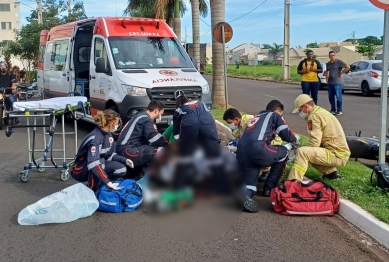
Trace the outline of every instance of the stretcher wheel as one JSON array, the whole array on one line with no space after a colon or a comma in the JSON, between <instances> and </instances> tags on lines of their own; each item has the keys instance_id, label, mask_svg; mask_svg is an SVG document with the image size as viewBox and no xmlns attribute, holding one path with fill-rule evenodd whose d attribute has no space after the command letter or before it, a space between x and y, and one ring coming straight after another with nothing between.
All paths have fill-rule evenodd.
<instances>
[{"instance_id":1,"label":"stretcher wheel","mask_svg":"<svg viewBox=\"0 0 389 262\"><path fill-rule=\"evenodd\" d=\"M7 127L5 133L7 137L10 137L14 131L13 132L12 127L8 126Z\"/></svg>"},{"instance_id":2,"label":"stretcher wheel","mask_svg":"<svg viewBox=\"0 0 389 262\"><path fill-rule=\"evenodd\" d=\"M21 171L20 174L20 180L23 182L27 182L29 178L29 174L28 170L24 170L26 171Z\"/></svg>"},{"instance_id":3,"label":"stretcher wheel","mask_svg":"<svg viewBox=\"0 0 389 262\"><path fill-rule=\"evenodd\" d=\"M38 170L38 172L44 172L45 170L45 168L44 167L40 167L36 170Z\"/></svg>"},{"instance_id":4,"label":"stretcher wheel","mask_svg":"<svg viewBox=\"0 0 389 262\"><path fill-rule=\"evenodd\" d=\"M61 172L61 176L60 177L62 181L67 181L69 178L70 177L69 172L70 171L66 170Z\"/></svg>"}]
</instances>

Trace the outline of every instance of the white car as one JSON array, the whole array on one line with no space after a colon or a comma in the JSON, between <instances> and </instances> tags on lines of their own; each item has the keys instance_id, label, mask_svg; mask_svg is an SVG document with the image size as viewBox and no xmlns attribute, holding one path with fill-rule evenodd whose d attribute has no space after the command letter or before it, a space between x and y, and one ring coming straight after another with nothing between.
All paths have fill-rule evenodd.
<instances>
[{"instance_id":1,"label":"white car","mask_svg":"<svg viewBox=\"0 0 389 262\"><path fill-rule=\"evenodd\" d=\"M321 90L325 89L326 85L327 87L326 75L325 77L324 73L326 70L326 63L321 63L322 69L323 69L322 73L318 73L319 81L319 89Z\"/></svg>"},{"instance_id":2,"label":"white car","mask_svg":"<svg viewBox=\"0 0 389 262\"><path fill-rule=\"evenodd\" d=\"M342 77L343 90L361 90L363 96L369 96L373 93L380 92L381 88L382 74L382 60L362 60L354 63L350 65L350 69L348 73L344 74Z\"/></svg>"}]
</instances>

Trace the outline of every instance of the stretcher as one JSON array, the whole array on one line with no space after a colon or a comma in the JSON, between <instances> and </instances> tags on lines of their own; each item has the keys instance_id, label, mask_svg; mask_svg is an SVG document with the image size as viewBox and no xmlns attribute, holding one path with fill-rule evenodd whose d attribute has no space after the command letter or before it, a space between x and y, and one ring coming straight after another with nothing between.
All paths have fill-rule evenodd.
<instances>
[{"instance_id":1,"label":"stretcher","mask_svg":"<svg viewBox=\"0 0 389 262\"><path fill-rule=\"evenodd\" d=\"M13 103L13 111L6 112L9 118L17 117L26 119L26 125L11 125L7 127L5 133L8 138L16 131L13 129L23 128L27 128L27 138L29 157L28 162L20 173L20 180L24 182L28 181L29 177L29 173L31 169L36 168L38 172L44 172L46 168L62 168L60 178L64 181L68 180L70 176L70 169L74 163L74 157L78 150L77 139L77 115L82 113L81 118L86 116L86 111L90 105L86 97L79 96L75 97L65 97L55 98L37 101L17 102ZM66 135L74 135L75 147L76 153L69 157L67 156L66 145L70 145L66 141ZM65 120L66 114L70 116L74 123L74 132L65 132ZM36 144L37 136L37 128L42 128L43 132L43 149L38 149ZM56 134L62 138L62 148L53 148L54 137ZM56 133L56 125L59 118L62 120L62 128L61 132ZM54 157L55 152L62 152L62 157ZM57 164L56 160L61 160L61 164ZM46 164L49 160L52 165ZM39 158L37 154L43 154Z\"/></svg>"}]
</instances>

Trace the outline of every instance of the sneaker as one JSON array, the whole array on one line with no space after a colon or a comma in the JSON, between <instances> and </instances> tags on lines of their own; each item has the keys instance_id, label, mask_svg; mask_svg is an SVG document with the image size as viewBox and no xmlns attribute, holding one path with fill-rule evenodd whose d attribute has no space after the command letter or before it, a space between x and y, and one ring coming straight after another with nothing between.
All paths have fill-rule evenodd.
<instances>
[{"instance_id":1,"label":"sneaker","mask_svg":"<svg viewBox=\"0 0 389 262\"><path fill-rule=\"evenodd\" d=\"M14 123L14 125L20 125L21 124L19 120L15 120Z\"/></svg>"},{"instance_id":2,"label":"sneaker","mask_svg":"<svg viewBox=\"0 0 389 262\"><path fill-rule=\"evenodd\" d=\"M339 111L335 114L338 115L342 115L342 113L343 112Z\"/></svg>"},{"instance_id":3,"label":"sneaker","mask_svg":"<svg viewBox=\"0 0 389 262\"><path fill-rule=\"evenodd\" d=\"M323 178L326 178L332 180L336 179L341 178L341 177L337 171L335 171L327 175L324 175Z\"/></svg>"},{"instance_id":4,"label":"sneaker","mask_svg":"<svg viewBox=\"0 0 389 262\"><path fill-rule=\"evenodd\" d=\"M251 198L248 196L246 196L244 202L244 210L252 213L255 213L259 211L259 207L257 203Z\"/></svg>"},{"instance_id":5,"label":"sneaker","mask_svg":"<svg viewBox=\"0 0 389 262\"><path fill-rule=\"evenodd\" d=\"M335 111L331 111L331 114L336 115L338 113Z\"/></svg>"}]
</instances>

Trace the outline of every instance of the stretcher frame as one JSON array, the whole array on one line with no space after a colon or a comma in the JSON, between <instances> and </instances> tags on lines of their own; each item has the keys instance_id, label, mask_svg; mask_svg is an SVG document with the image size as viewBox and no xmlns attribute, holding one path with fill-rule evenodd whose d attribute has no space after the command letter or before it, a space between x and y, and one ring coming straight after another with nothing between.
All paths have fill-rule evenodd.
<instances>
[{"instance_id":1,"label":"stretcher frame","mask_svg":"<svg viewBox=\"0 0 389 262\"><path fill-rule=\"evenodd\" d=\"M63 181L67 181L70 177L70 170L74 164L74 157L77 153L78 148L77 115L81 113L84 115L80 119L86 116L86 111L90 106L90 102L86 102L84 103L80 101L77 105L73 105L68 104L65 109L56 110L42 109L26 109L26 111L9 111L7 113L10 118L16 117L20 118L25 117L27 124L25 125L11 125L7 127L5 132L7 137L10 137L14 131L13 129L22 128L27 128L27 137L29 157L28 162L24 167L23 171L19 172L21 182L27 182L29 178L29 171L36 167L38 172L44 172L46 168L54 168L56 169L62 167L60 178ZM75 154L71 157L67 157L66 152L66 135L74 135L75 143ZM43 139L44 149L36 149L36 138L37 128L43 128ZM74 132L66 132L65 123L65 114L69 114L74 123ZM56 135L61 135L62 139L62 148L53 148L54 136ZM62 121L62 128L61 132L57 133L54 131L59 117ZM53 152L63 152L63 157L54 157ZM36 153L44 153L42 157L36 158ZM54 160L62 160L62 165L58 165ZM37 119L42 118L42 124L37 124ZM45 165L50 160L52 165ZM49 119L47 124L47 118ZM68 162L67 160L72 160Z\"/></svg>"}]
</instances>

